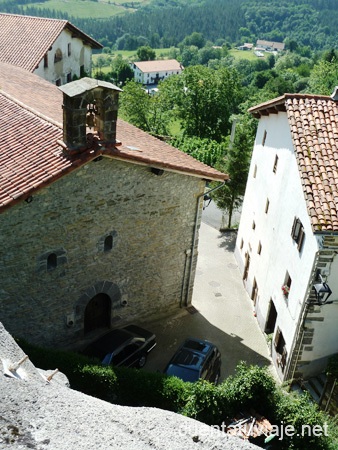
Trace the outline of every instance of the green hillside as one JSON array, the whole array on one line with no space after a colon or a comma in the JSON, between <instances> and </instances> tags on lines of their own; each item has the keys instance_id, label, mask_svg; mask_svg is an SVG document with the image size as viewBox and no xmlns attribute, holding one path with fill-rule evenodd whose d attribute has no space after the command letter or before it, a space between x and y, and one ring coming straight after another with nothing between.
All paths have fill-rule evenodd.
<instances>
[{"instance_id":1,"label":"green hillside","mask_svg":"<svg viewBox=\"0 0 338 450\"><path fill-rule=\"evenodd\" d=\"M202 33L207 40L215 43L220 40L232 43L255 42L258 38L281 42L287 39L295 40L298 44L310 47L314 50L336 48L336 25L338 21L337 0L137 0L133 1L121 0L111 1L67 0L48 0L44 2L33 2L29 0L0 0L0 10L4 12L35 15L49 17L66 18L96 39L111 47L117 44L118 50L134 50L140 45L148 44L154 48L176 46L188 35L194 32Z\"/></svg>"}]
</instances>

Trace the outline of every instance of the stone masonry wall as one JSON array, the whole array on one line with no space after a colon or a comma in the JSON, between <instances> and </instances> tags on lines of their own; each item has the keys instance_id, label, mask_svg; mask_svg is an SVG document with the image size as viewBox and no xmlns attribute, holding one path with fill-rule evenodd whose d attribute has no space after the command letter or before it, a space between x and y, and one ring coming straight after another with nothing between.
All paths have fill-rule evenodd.
<instances>
[{"instance_id":1,"label":"stone masonry wall","mask_svg":"<svg viewBox=\"0 0 338 450\"><path fill-rule=\"evenodd\" d=\"M2 280L0 290L0 319L11 334L25 338L34 343L46 345L64 346L82 339L84 334L84 312L89 300L98 293L106 293L112 300L111 324L134 322L152 316L163 316L178 308L186 292L190 261L186 252L191 250L198 195L202 193L205 185L203 180L181 174L166 172L160 176L153 174L149 167L103 158L87 165L38 192L31 203L23 202L0 215L1 230L0 237L0 276ZM107 236L111 236L112 248L105 251L104 241ZM196 258L195 252L191 282L193 283Z\"/></svg>"}]
</instances>

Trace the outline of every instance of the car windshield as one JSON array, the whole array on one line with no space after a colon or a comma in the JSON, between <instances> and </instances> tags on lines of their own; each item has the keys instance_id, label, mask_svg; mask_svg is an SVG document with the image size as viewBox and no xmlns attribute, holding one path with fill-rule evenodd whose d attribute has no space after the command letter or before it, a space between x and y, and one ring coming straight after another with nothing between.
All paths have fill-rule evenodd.
<instances>
[{"instance_id":1,"label":"car windshield","mask_svg":"<svg viewBox=\"0 0 338 450\"><path fill-rule=\"evenodd\" d=\"M182 380L187 381L193 382L198 380L199 378L199 372L198 370L187 367L186 367L170 364L166 371L167 376L168 375L175 376L182 379Z\"/></svg>"},{"instance_id":2,"label":"car windshield","mask_svg":"<svg viewBox=\"0 0 338 450\"><path fill-rule=\"evenodd\" d=\"M201 364L202 358L199 354L192 351L188 349L183 348L176 353L172 360L173 365L174 364L188 366L197 366Z\"/></svg>"},{"instance_id":3,"label":"car windshield","mask_svg":"<svg viewBox=\"0 0 338 450\"><path fill-rule=\"evenodd\" d=\"M129 340L132 339L132 335L126 331L121 329L116 329L104 335L93 343L87 347L84 353L88 356L93 356L97 357L102 360L108 354L110 354L120 347L123 344Z\"/></svg>"}]
</instances>

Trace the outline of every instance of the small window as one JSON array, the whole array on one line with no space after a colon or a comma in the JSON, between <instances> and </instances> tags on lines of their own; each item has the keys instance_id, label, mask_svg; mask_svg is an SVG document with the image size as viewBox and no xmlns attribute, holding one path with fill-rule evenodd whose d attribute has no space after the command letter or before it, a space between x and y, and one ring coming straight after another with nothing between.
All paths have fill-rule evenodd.
<instances>
[{"instance_id":1,"label":"small window","mask_svg":"<svg viewBox=\"0 0 338 450\"><path fill-rule=\"evenodd\" d=\"M54 56L54 63L56 63L62 60L62 51L59 49L57 49Z\"/></svg>"},{"instance_id":2,"label":"small window","mask_svg":"<svg viewBox=\"0 0 338 450\"><path fill-rule=\"evenodd\" d=\"M299 252L302 250L303 243L305 237L304 228L301 222L298 218L295 218L294 221L291 233L292 238L297 244L297 245Z\"/></svg>"},{"instance_id":3,"label":"small window","mask_svg":"<svg viewBox=\"0 0 338 450\"><path fill-rule=\"evenodd\" d=\"M276 173L277 171L278 160L278 156L276 154L273 168L273 172Z\"/></svg>"},{"instance_id":4,"label":"small window","mask_svg":"<svg viewBox=\"0 0 338 450\"><path fill-rule=\"evenodd\" d=\"M60 78L55 81L56 86L61 86L61 79Z\"/></svg>"},{"instance_id":5,"label":"small window","mask_svg":"<svg viewBox=\"0 0 338 450\"><path fill-rule=\"evenodd\" d=\"M257 252L260 256L262 248L261 242L259 242Z\"/></svg>"},{"instance_id":6,"label":"small window","mask_svg":"<svg viewBox=\"0 0 338 450\"><path fill-rule=\"evenodd\" d=\"M288 272L287 271L285 277L284 282L282 287L282 291L285 297L287 298L289 295L291 288L292 280Z\"/></svg>"},{"instance_id":7,"label":"small window","mask_svg":"<svg viewBox=\"0 0 338 450\"><path fill-rule=\"evenodd\" d=\"M111 235L107 235L104 241L104 252L108 252L108 251L112 250L113 246L113 236Z\"/></svg>"},{"instance_id":8,"label":"small window","mask_svg":"<svg viewBox=\"0 0 338 450\"><path fill-rule=\"evenodd\" d=\"M252 290L251 297L252 301L253 300L255 306L256 304L256 303L258 295L258 287L256 279L254 277Z\"/></svg>"},{"instance_id":9,"label":"small window","mask_svg":"<svg viewBox=\"0 0 338 450\"><path fill-rule=\"evenodd\" d=\"M257 172L257 165L254 166L253 178L256 178Z\"/></svg>"},{"instance_id":10,"label":"small window","mask_svg":"<svg viewBox=\"0 0 338 450\"><path fill-rule=\"evenodd\" d=\"M265 212L267 215L269 208L269 206L270 202L269 204L269 199L266 200Z\"/></svg>"},{"instance_id":11,"label":"small window","mask_svg":"<svg viewBox=\"0 0 338 450\"><path fill-rule=\"evenodd\" d=\"M252 225L252 229L255 230L256 226L255 222L253 221Z\"/></svg>"},{"instance_id":12,"label":"small window","mask_svg":"<svg viewBox=\"0 0 338 450\"><path fill-rule=\"evenodd\" d=\"M47 258L47 269L48 271L53 270L57 267L57 257L56 253L50 253Z\"/></svg>"},{"instance_id":13,"label":"small window","mask_svg":"<svg viewBox=\"0 0 338 450\"><path fill-rule=\"evenodd\" d=\"M85 70L84 65L81 65L80 68L80 77L84 77L85 75Z\"/></svg>"},{"instance_id":14,"label":"small window","mask_svg":"<svg viewBox=\"0 0 338 450\"><path fill-rule=\"evenodd\" d=\"M281 369L284 373L287 357L286 344L282 333L279 327L277 327L277 331L276 332L274 341L274 345L277 355L277 363L281 368Z\"/></svg>"},{"instance_id":15,"label":"small window","mask_svg":"<svg viewBox=\"0 0 338 450\"><path fill-rule=\"evenodd\" d=\"M67 76L67 83L71 82L72 81L72 77L71 73L68 73Z\"/></svg>"},{"instance_id":16,"label":"small window","mask_svg":"<svg viewBox=\"0 0 338 450\"><path fill-rule=\"evenodd\" d=\"M45 54L44 57L44 68L48 68L48 54Z\"/></svg>"},{"instance_id":17,"label":"small window","mask_svg":"<svg viewBox=\"0 0 338 450\"><path fill-rule=\"evenodd\" d=\"M71 43L68 43L68 56L71 56Z\"/></svg>"},{"instance_id":18,"label":"small window","mask_svg":"<svg viewBox=\"0 0 338 450\"><path fill-rule=\"evenodd\" d=\"M245 240L241 239L240 249L243 249L244 241Z\"/></svg>"},{"instance_id":19,"label":"small window","mask_svg":"<svg viewBox=\"0 0 338 450\"><path fill-rule=\"evenodd\" d=\"M265 129L263 136L262 142L262 146L265 146L267 136L267 132Z\"/></svg>"}]
</instances>

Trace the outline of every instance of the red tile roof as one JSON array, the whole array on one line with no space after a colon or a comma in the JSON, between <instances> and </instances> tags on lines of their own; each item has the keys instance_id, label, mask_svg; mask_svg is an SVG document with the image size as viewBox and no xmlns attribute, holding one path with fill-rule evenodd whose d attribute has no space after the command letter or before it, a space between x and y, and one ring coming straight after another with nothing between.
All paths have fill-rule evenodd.
<instances>
[{"instance_id":1,"label":"red tile roof","mask_svg":"<svg viewBox=\"0 0 338 450\"><path fill-rule=\"evenodd\" d=\"M63 139L62 121L63 117L62 107L63 95L60 89L39 77L20 68L0 62L0 113L1 117L0 138L0 212L12 205L17 201L26 198L35 191L51 183L101 154L109 157L178 172L205 179L222 181L228 179L227 175L201 163L190 156L121 120L117 123L117 137L122 145L105 152L89 150L77 156L66 155L57 141Z\"/></svg>"},{"instance_id":2,"label":"red tile roof","mask_svg":"<svg viewBox=\"0 0 338 450\"><path fill-rule=\"evenodd\" d=\"M144 61L134 62L135 66L136 66L144 73L162 71L179 71L183 69L183 67L177 60L173 59L171 60L164 60Z\"/></svg>"},{"instance_id":3,"label":"red tile roof","mask_svg":"<svg viewBox=\"0 0 338 450\"><path fill-rule=\"evenodd\" d=\"M44 18L0 13L0 62L4 62L21 67L31 72L33 72L63 30L66 29L78 36L94 48L103 48L100 44L88 36L76 27L66 20L50 19Z\"/></svg>"},{"instance_id":4,"label":"red tile roof","mask_svg":"<svg viewBox=\"0 0 338 450\"><path fill-rule=\"evenodd\" d=\"M308 211L314 231L320 232L331 231L338 232L338 103L328 96L297 94L285 94L284 96L254 107L249 110L256 117L280 111L286 111L299 170L302 183Z\"/></svg>"}]
</instances>

